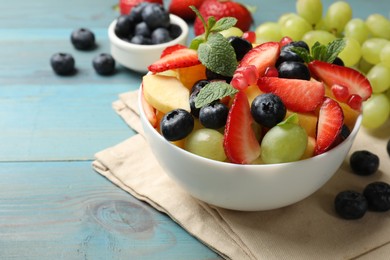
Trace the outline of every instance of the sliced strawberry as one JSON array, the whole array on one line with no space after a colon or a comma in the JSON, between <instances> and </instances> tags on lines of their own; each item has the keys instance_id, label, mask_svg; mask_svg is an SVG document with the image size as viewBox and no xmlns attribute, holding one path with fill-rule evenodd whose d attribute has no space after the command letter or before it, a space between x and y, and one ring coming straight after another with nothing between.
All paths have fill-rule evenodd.
<instances>
[{"instance_id":1,"label":"sliced strawberry","mask_svg":"<svg viewBox=\"0 0 390 260\"><path fill-rule=\"evenodd\" d=\"M298 112L309 112L313 111L322 103L325 96L325 89L324 85L320 82L316 81L311 81L296 79L291 79L272 77L261 77L257 83L260 89L264 92L271 92L279 96L282 100L287 108L293 111Z\"/></svg>"},{"instance_id":2,"label":"sliced strawberry","mask_svg":"<svg viewBox=\"0 0 390 260\"><path fill-rule=\"evenodd\" d=\"M200 64L198 57L197 51L187 48L183 48L175 51L165 56L152 64L148 67L149 71L154 72L152 73L162 72L167 70L181 68L188 67Z\"/></svg>"},{"instance_id":3,"label":"sliced strawberry","mask_svg":"<svg viewBox=\"0 0 390 260\"><path fill-rule=\"evenodd\" d=\"M180 49L183 49L188 48L184 45L180 44L175 44L177 45L170 46L164 49L160 57L161 58L162 58Z\"/></svg>"},{"instance_id":4,"label":"sliced strawberry","mask_svg":"<svg viewBox=\"0 0 390 260\"><path fill-rule=\"evenodd\" d=\"M323 81L330 89L333 85L337 85L345 87L348 89L349 95L357 94L361 97L363 101L367 100L371 96L372 92L372 88L369 81L364 75L357 71L351 68L337 65L316 60L309 63L309 68L311 73L320 80Z\"/></svg>"},{"instance_id":5,"label":"sliced strawberry","mask_svg":"<svg viewBox=\"0 0 390 260\"><path fill-rule=\"evenodd\" d=\"M244 89L250 85L249 81L245 79L240 71L243 68L251 66L255 66L257 69L259 77L263 76L267 68L275 65L275 64L280 52L280 47L279 43L275 42L268 42L257 46L248 52L243 58L240 62L238 67L236 71L233 76L232 82L232 86L240 90ZM238 82L240 84L234 84ZM248 81L248 83L244 82Z\"/></svg>"},{"instance_id":6,"label":"sliced strawberry","mask_svg":"<svg viewBox=\"0 0 390 260\"><path fill-rule=\"evenodd\" d=\"M245 92L239 91L235 96L230 110L225 128L224 137L224 149L228 159L233 163L242 164L248 164L260 156L260 145L256 138L252 125L254 122L250 112L250 106Z\"/></svg>"},{"instance_id":7,"label":"sliced strawberry","mask_svg":"<svg viewBox=\"0 0 390 260\"><path fill-rule=\"evenodd\" d=\"M319 116L317 128L316 144L315 151L315 155L321 154L329 150L337 139L341 131L343 125L344 119L343 111L338 102L330 98L326 97L319 110Z\"/></svg>"}]
</instances>

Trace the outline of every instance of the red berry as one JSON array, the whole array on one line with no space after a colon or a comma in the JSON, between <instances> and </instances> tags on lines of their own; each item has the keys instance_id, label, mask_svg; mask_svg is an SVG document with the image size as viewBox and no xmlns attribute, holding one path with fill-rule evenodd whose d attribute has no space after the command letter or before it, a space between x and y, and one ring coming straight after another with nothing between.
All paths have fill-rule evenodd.
<instances>
[{"instance_id":1,"label":"red berry","mask_svg":"<svg viewBox=\"0 0 390 260\"><path fill-rule=\"evenodd\" d=\"M197 51L187 48L181 48L177 50L167 55L166 55L157 61L152 64L148 67L149 71L154 72L152 73L162 72L167 70L181 68L188 67L200 64L200 62L198 58Z\"/></svg>"},{"instance_id":2,"label":"red berry","mask_svg":"<svg viewBox=\"0 0 390 260\"><path fill-rule=\"evenodd\" d=\"M330 98L326 97L319 110L317 129L316 143L315 152L316 155L321 154L327 151L334 146L332 145L337 139L341 131L344 122L344 118L343 111L338 102Z\"/></svg>"},{"instance_id":3,"label":"red berry","mask_svg":"<svg viewBox=\"0 0 390 260\"><path fill-rule=\"evenodd\" d=\"M224 134L224 147L225 153L230 162L240 164L248 164L260 156L260 145L255 135L252 125L254 121L251 115L249 102L245 93L241 91L235 95L231 108L229 112Z\"/></svg>"},{"instance_id":4,"label":"red berry","mask_svg":"<svg viewBox=\"0 0 390 260\"><path fill-rule=\"evenodd\" d=\"M129 14L132 8L143 2L149 2L154 3L163 4L163 0L119 0L119 5L120 13L123 14Z\"/></svg>"},{"instance_id":5,"label":"red berry","mask_svg":"<svg viewBox=\"0 0 390 260\"><path fill-rule=\"evenodd\" d=\"M191 6L195 6L198 10L203 2L203 0L171 0L169 6L169 12L178 16L186 20L191 20L195 19L196 15L194 11L188 7Z\"/></svg>"},{"instance_id":6,"label":"red berry","mask_svg":"<svg viewBox=\"0 0 390 260\"><path fill-rule=\"evenodd\" d=\"M251 43L255 43L256 41L256 33L252 31L247 31L243 33L242 38L245 39Z\"/></svg>"},{"instance_id":7,"label":"red berry","mask_svg":"<svg viewBox=\"0 0 390 260\"><path fill-rule=\"evenodd\" d=\"M293 41L292 38L291 38L287 36L286 36L282 38L279 42L281 48L286 45L292 42Z\"/></svg>"},{"instance_id":8,"label":"red berry","mask_svg":"<svg viewBox=\"0 0 390 260\"><path fill-rule=\"evenodd\" d=\"M199 9L200 14L201 14L205 21L207 21L209 17L214 16L216 20L218 20L223 17L234 17L238 20L235 26L239 28L243 31L248 31L253 22L253 18L251 14L247 8L243 5L237 2L226 0L223 1L219 0L205 0ZM204 31L204 27L199 17L196 17L194 24L194 31L195 35L201 35Z\"/></svg>"},{"instance_id":9,"label":"red berry","mask_svg":"<svg viewBox=\"0 0 390 260\"><path fill-rule=\"evenodd\" d=\"M274 77L263 77L258 80L258 85L260 89L265 92L270 92L275 94L279 96L282 100L287 108L293 111L298 112L309 112L313 111L322 103L325 96L325 90L324 86L321 82L296 79L289 79Z\"/></svg>"}]
</instances>

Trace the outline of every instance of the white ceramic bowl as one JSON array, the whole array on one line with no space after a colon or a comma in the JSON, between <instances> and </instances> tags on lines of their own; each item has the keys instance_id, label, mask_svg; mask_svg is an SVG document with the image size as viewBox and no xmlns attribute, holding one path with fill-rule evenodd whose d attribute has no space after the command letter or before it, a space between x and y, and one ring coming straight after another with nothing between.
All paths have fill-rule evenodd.
<instances>
[{"instance_id":1,"label":"white ceramic bowl","mask_svg":"<svg viewBox=\"0 0 390 260\"><path fill-rule=\"evenodd\" d=\"M194 197L210 204L229 209L247 211L270 210L293 204L309 196L323 186L334 174L338 170L349 151L360 128L362 117L358 117L354 128L348 138L331 150L323 154L308 159L290 163L255 165L241 165L216 161L201 157L171 144L154 129L148 121L140 104L140 116L146 139L159 163L169 176L178 184Z\"/></svg>"},{"instance_id":2,"label":"white ceramic bowl","mask_svg":"<svg viewBox=\"0 0 390 260\"><path fill-rule=\"evenodd\" d=\"M111 23L108 29L108 33L110 44L111 54L116 61L120 64L132 70L139 72L144 73L148 71L147 67L154 62L159 59L162 52L166 47L171 46L177 44L182 44L186 46L189 32L188 24L182 19L176 15L170 14L171 23L179 25L182 31L181 35L169 42L161 44L153 45L143 45L133 44L122 40L116 35L114 31L116 23L116 19Z\"/></svg>"}]
</instances>

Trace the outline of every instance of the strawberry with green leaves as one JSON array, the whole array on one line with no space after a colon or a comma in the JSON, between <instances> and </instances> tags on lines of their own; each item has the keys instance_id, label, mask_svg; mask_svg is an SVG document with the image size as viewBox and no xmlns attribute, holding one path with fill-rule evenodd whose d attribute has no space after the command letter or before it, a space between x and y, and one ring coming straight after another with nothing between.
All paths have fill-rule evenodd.
<instances>
[{"instance_id":1,"label":"strawberry with green leaves","mask_svg":"<svg viewBox=\"0 0 390 260\"><path fill-rule=\"evenodd\" d=\"M235 25L243 31L248 31L253 22L253 18L252 15L246 6L242 5L241 3L229 0L205 0L199 9L201 16L206 20L211 17L213 17L218 20L224 17L233 17L237 19L237 24ZM195 35L203 34L205 30L201 20L199 16L195 19L194 26L194 31Z\"/></svg>"}]
</instances>

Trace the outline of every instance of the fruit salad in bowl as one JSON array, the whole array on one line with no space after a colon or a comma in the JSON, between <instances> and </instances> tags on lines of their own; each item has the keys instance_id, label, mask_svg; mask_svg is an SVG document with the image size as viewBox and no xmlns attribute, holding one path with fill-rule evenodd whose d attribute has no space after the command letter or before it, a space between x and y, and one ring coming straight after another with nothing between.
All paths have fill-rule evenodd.
<instances>
[{"instance_id":1,"label":"fruit salad in bowl","mask_svg":"<svg viewBox=\"0 0 390 260\"><path fill-rule=\"evenodd\" d=\"M213 205L234 210L267 210L283 207L302 200L323 186L335 173L345 159L361 125L361 104L371 96L372 90L368 80L356 70L340 65L337 56L344 46L343 40L336 40L327 45L315 44L309 48L306 43L285 37L278 41L259 44L250 41L241 35L229 35L229 31L234 31L235 19L228 16L217 21L204 21L205 33L193 39L190 46L176 45L165 49L160 59L149 66L149 73L143 77L139 93L140 114L146 138L156 158L169 176L194 197Z\"/></svg>"}]
</instances>

